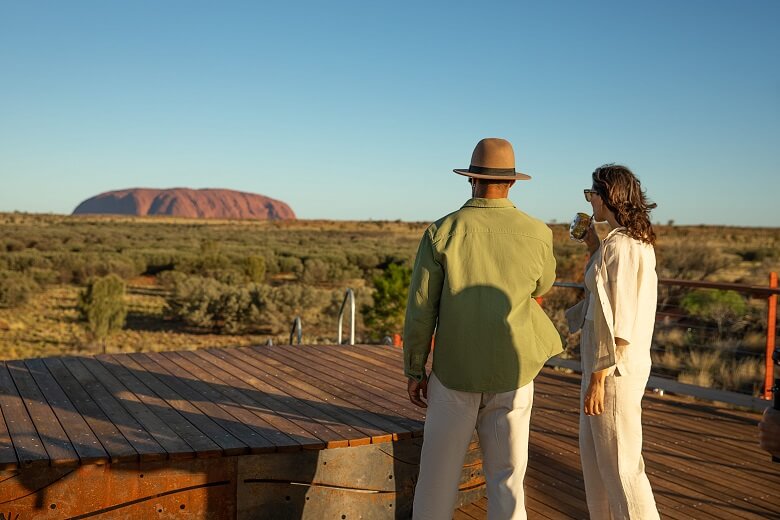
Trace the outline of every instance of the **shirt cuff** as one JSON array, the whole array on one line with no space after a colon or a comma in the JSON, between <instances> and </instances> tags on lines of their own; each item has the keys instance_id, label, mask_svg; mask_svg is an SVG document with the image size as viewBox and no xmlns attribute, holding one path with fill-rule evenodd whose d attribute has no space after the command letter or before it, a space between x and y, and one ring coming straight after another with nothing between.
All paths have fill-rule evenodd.
<instances>
[{"instance_id":1,"label":"shirt cuff","mask_svg":"<svg viewBox=\"0 0 780 520\"><path fill-rule=\"evenodd\" d=\"M415 380L419 382L423 381L426 377L424 372L424 370L422 374L417 371L413 371L408 369L405 369L404 373L407 377Z\"/></svg>"}]
</instances>

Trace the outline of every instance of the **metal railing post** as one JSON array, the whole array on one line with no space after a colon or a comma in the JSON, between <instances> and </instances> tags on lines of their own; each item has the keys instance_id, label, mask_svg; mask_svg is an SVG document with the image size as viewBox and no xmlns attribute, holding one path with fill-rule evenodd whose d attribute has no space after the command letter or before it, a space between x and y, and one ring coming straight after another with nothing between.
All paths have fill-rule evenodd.
<instances>
[{"instance_id":1,"label":"metal railing post","mask_svg":"<svg viewBox=\"0 0 780 520\"><path fill-rule=\"evenodd\" d=\"M773 398L772 390L774 382L773 377L774 367L773 354L775 349L776 333L776 322L777 294L770 294L767 299L768 304L767 319L767 334L765 362L765 380L764 385L763 398L768 400ZM771 272L770 275L769 285L770 289L774 289L778 288L778 277L776 272Z\"/></svg>"},{"instance_id":2,"label":"metal railing post","mask_svg":"<svg viewBox=\"0 0 780 520\"><path fill-rule=\"evenodd\" d=\"M342 341L342 328L344 308L348 298L350 302L350 328L349 345L355 345L355 304L354 293L352 289L348 288L345 293L345 295L340 308L338 320L338 325L337 344L341 345Z\"/></svg>"},{"instance_id":3,"label":"metal railing post","mask_svg":"<svg viewBox=\"0 0 780 520\"><path fill-rule=\"evenodd\" d=\"M293 346L293 338L295 333L297 332L297 344L300 345L302 341L302 326L300 316L296 316L295 320L293 322L292 327L290 333L289 344Z\"/></svg>"}]
</instances>

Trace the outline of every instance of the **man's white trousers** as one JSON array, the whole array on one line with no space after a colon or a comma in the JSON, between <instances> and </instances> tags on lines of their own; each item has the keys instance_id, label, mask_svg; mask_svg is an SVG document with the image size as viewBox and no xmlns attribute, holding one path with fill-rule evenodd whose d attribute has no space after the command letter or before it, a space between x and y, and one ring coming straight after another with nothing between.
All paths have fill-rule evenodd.
<instances>
[{"instance_id":1,"label":"man's white trousers","mask_svg":"<svg viewBox=\"0 0 780 520\"><path fill-rule=\"evenodd\" d=\"M533 382L513 391L501 393L480 393L464 392L448 389L431 373L428 385L428 404L419 476L415 491L413 510L413 520L451 520L466 452L476 426L483 457L483 468L486 479L489 508L488 520L526 519L523 484L528 461L528 447L529 427L533 398Z\"/></svg>"}]
</instances>

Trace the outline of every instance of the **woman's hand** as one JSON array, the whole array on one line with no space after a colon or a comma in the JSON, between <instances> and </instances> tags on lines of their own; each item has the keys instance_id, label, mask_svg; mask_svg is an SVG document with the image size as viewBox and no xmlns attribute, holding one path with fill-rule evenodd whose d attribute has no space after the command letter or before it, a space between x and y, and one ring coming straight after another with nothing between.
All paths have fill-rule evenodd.
<instances>
[{"instance_id":1,"label":"woman's hand","mask_svg":"<svg viewBox=\"0 0 780 520\"><path fill-rule=\"evenodd\" d=\"M586 392L584 403L584 411L586 415L591 416L600 415L604 410L604 394L605 394L603 382L595 382L591 381Z\"/></svg>"},{"instance_id":2,"label":"woman's hand","mask_svg":"<svg viewBox=\"0 0 780 520\"><path fill-rule=\"evenodd\" d=\"M593 255L598 249L601 243L600 239L597 232L596 232L593 219L592 218L583 240L587 246L590 254Z\"/></svg>"},{"instance_id":3,"label":"woman's hand","mask_svg":"<svg viewBox=\"0 0 780 520\"><path fill-rule=\"evenodd\" d=\"M594 373L591 376L590 382L584 398L584 413L589 416L594 416L602 414L604 410L605 384L606 379L609 369L605 369Z\"/></svg>"}]
</instances>

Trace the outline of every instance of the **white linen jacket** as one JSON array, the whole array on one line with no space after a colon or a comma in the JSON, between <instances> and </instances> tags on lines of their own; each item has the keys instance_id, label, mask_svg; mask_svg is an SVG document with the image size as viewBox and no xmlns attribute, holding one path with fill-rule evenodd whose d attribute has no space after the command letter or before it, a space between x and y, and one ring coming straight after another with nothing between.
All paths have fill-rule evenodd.
<instances>
[{"instance_id":1,"label":"white linen jacket","mask_svg":"<svg viewBox=\"0 0 780 520\"><path fill-rule=\"evenodd\" d=\"M653 247L628 236L622 226L614 229L605 237L597 251L592 255L587 268L595 268L596 291L594 299L597 307L593 311L595 346L582 345L581 348L595 348L593 367L583 367L583 372L591 373L616 366L616 375L648 377L651 364L650 354L657 302L657 286L656 261ZM585 320L590 294L586 287L585 299L565 312L571 333L581 328ZM628 342L626 346L616 346L616 336Z\"/></svg>"}]
</instances>

